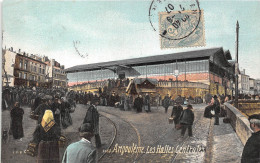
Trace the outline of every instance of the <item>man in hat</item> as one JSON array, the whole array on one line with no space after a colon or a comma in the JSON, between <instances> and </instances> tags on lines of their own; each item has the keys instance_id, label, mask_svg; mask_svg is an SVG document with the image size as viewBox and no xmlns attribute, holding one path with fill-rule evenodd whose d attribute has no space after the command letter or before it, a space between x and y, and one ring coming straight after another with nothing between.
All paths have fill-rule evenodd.
<instances>
[{"instance_id":1,"label":"man in hat","mask_svg":"<svg viewBox=\"0 0 260 163\"><path fill-rule=\"evenodd\" d=\"M244 147L242 155L241 163L253 163L260 162L260 114L256 114L249 116L249 118L248 119L250 123L250 127L253 131L252 135L247 141Z\"/></svg>"},{"instance_id":2,"label":"man in hat","mask_svg":"<svg viewBox=\"0 0 260 163\"><path fill-rule=\"evenodd\" d=\"M138 95L136 99L134 101L134 106L136 109L136 111L137 113L142 112L143 103L143 99L141 95Z\"/></svg>"},{"instance_id":3,"label":"man in hat","mask_svg":"<svg viewBox=\"0 0 260 163\"><path fill-rule=\"evenodd\" d=\"M179 104L181 103L176 102L173 107L171 115L172 118L174 115L174 121L175 127L178 123L179 125L180 116L183 110L183 107Z\"/></svg>"},{"instance_id":4,"label":"man in hat","mask_svg":"<svg viewBox=\"0 0 260 163\"><path fill-rule=\"evenodd\" d=\"M214 125L219 125L219 119L220 107L220 103L217 96L218 95L214 95L214 100L213 107L215 114L215 120Z\"/></svg>"},{"instance_id":5,"label":"man in hat","mask_svg":"<svg viewBox=\"0 0 260 163\"><path fill-rule=\"evenodd\" d=\"M144 100L144 105L145 111L148 112L146 113L151 112L150 105L150 97L148 93L146 93Z\"/></svg>"},{"instance_id":6,"label":"man in hat","mask_svg":"<svg viewBox=\"0 0 260 163\"><path fill-rule=\"evenodd\" d=\"M54 102L51 106L52 112L53 110L54 116L55 122L56 122L59 127L60 125L61 117L60 119L61 115L60 113L61 111L61 102L60 102L58 97L55 97Z\"/></svg>"},{"instance_id":7,"label":"man in hat","mask_svg":"<svg viewBox=\"0 0 260 163\"><path fill-rule=\"evenodd\" d=\"M171 100L169 96L169 94L167 94L163 100L163 106L165 109L165 113L167 113L168 109L168 108L170 105Z\"/></svg>"},{"instance_id":8,"label":"man in hat","mask_svg":"<svg viewBox=\"0 0 260 163\"><path fill-rule=\"evenodd\" d=\"M62 97L61 100L60 110L61 112L60 111L61 115L61 122L62 126L64 129L71 125L72 125L72 119L70 114L71 108L71 106L69 102L65 100L65 97Z\"/></svg>"},{"instance_id":9,"label":"man in hat","mask_svg":"<svg viewBox=\"0 0 260 163\"><path fill-rule=\"evenodd\" d=\"M91 104L88 110L87 111L86 115L84 119L83 124L86 123L90 123L92 126L94 130L95 140L97 149L98 148L102 147L101 146L101 141L99 133L99 114L97 110L97 106L99 102L99 100L95 98L93 98L93 101L92 99Z\"/></svg>"},{"instance_id":10,"label":"man in hat","mask_svg":"<svg viewBox=\"0 0 260 163\"><path fill-rule=\"evenodd\" d=\"M192 127L194 120L194 114L192 110L193 109L192 105L187 105L187 109L183 110L183 111L180 116L180 124L182 125L181 136L183 138L185 134L187 127L188 129L188 133L189 137L192 137Z\"/></svg>"},{"instance_id":11,"label":"man in hat","mask_svg":"<svg viewBox=\"0 0 260 163\"><path fill-rule=\"evenodd\" d=\"M35 97L34 103L32 107L32 111L36 111L34 110L42 103L42 99L44 95L43 93L39 93L36 98Z\"/></svg>"},{"instance_id":12,"label":"man in hat","mask_svg":"<svg viewBox=\"0 0 260 163\"><path fill-rule=\"evenodd\" d=\"M38 124L40 124L42 120L43 116L45 112L45 110L51 110L52 100L52 96L48 95L45 95L42 100L44 102L38 106L35 110L34 114L38 116Z\"/></svg>"},{"instance_id":13,"label":"man in hat","mask_svg":"<svg viewBox=\"0 0 260 163\"><path fill-rule=\"evenodd\" d=\"M92 144L90 140L94 135L94 131L91 124L89 123L85 123L81 125L79 129L79 134L81 138L81 140L77 142L70 144L67 148L64 154L62 161L62 163L92 163L96 162L96 151L95 147Z\"/></svg>"}]
</instances>

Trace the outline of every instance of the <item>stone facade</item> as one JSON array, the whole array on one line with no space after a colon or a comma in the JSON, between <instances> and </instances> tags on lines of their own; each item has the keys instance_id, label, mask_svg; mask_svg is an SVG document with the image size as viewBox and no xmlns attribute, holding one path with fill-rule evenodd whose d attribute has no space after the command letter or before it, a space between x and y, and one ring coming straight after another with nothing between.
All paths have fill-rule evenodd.
<instances>
[{"instance_id":1,"label":"stone facade","mask_svg":"<svg viewBox=\"0 0 260 163\"><path fill-rule=\"evenodd\" d=\"M14 51L12 47L8 49L3 49L2 78L3 86L22 86L35 87L33 86L40 87L47 87L49 88L54 86L65 87L67 86L67 78L64 70L64 66L60 66L58 62L54 60L49 60L48 57L40 57L40 56L23 52L19 48L18 52Z\"/></svg>"},{"instance_id":2,"label":"stone facade","mask_svg":"<svg viewBox=\"0 0 260 163\"><path fill-rule=\"evenodd\" d=\"M60 63L59 63L53 59L49 60L46 56L44 59L44 60L47 65L48 69L48 78L49 76L48 81L53 85L51 86L58 87L66 87L67 85L67 76L64 69L64 65L60 65Z\"/></svg>"}]
</instances>

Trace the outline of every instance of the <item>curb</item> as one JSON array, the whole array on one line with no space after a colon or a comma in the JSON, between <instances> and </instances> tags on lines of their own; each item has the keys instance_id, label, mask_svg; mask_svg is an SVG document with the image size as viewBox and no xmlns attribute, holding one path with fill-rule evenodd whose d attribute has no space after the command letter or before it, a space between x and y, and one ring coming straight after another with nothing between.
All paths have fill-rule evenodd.
<instances>
[{"instance_id":1,"label":"curb","mask_svg":"<svg viewBox=\"0 0 260 163\"><path fill-rule=\"evenodd\" d=\"M210 123L208 135L207 141L206 152L204 158L204 163L211 163L212 159L213 151L213 134L214 118L212 118L211 120L210 118Z\"/></svg>"}]
</instances>

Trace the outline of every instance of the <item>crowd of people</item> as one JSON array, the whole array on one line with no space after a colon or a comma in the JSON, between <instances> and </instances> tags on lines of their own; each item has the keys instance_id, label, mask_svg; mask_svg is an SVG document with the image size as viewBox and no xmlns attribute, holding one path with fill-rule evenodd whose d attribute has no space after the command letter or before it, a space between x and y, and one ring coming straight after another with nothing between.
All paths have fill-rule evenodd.
<instances>
[{"instance_id":1,"label":"crowd of people","mask_svg":"<svg viewBox=\"0 0 260 163\"><path fill-rule=\"evenodd\" d=\"M29 155L33 156L37 154L38 158L37 157L38 162L48 162L47 158L51 158L53 162L59 162L59 141L64 141L65 137L61 135L61 130L66 128L72 125L72 119L70 114L74 112L76 106L73 98L71 94L73 94L65 89L61 88L57 88L47 89L35 87L3 87L2 98L2 110L10 110L10 119L11 117L9 133L16 140L21 141L24 136L23 125L23 121L24 111L23 107L27 107L31 108L30 113L30 118L37 122L32 136L31 141L26 152Z\"/></svg>"},{"instance_id":2,"label":"crowd of people","mask_svg":"<svg viewBox=\"0 0 260 163\"><path fill-rule=\"evenodd\" d=\"M30 143L26 151L28 155L37 156L37 162L60 162L59 149L60 145L66 141L66 137L61 134L62 129L65 129L72 124L72 119L70 114L74 112L77 104L83 104L89 106L81 126L79 128L80 141L70 144L67 148L62 159L62 163L77 162L96 162L96 148L101 148L101 140L99 130L99 114L97 110L97 105L117 107L121 110L128 111L133 109L138 113L144 111L148 113L151 112L151 106L153 98L148 93L141 95L132 96L124 94L119 95L114 92L110 94L105 93L100 90L97 94L86 92L80 93L60 88L54 89L28 88L5 88L3 92L3 99L6 109L10 108L11 126L10 131L14 139L22 140L24 135L22 123L24 112L21 106L31 106L31 112L30 117L38 122L37 124ZM157 106L163 106L166 114L171 106L173 105L171 115L176 129L181 131L181 139L185 136L186 130L188 130L188 136L193 138L192 128L195 117L191 101L198 103L204 101L209 105L205 108L204 115L205 118L215 118L214 125L219 125L219 116L225 116L226 112L221 105L230 100L231 96L213 95L206 95L204 99L188 97L188 98L178 96L174 99L168 94L164 97L157 95L155 99ZM246 145L241 159L245 161L250 157L257 158L257 153L252 152L249 147L254 148L259 147L259 139L260 117L255 115L249 118L250 126L255 133L248 141ZM90 141L92 137L95 137L95 147ZM185 110L182 104L187 104Z\"/></svg>"},{"instance_id":3,"label":"crowd of people","mask_svg":"<svg viewBox=\"0 0 260 163\"><path fill-rule=\"evenodd\" d=\"M72 119L70 114L75 111L76 103L76 98L79 94L73 91L68 92L64 89L52 89L52 90L36 88L28 89L30 88L6 88L4 102L7 104L5 109L10 109L11 124L9 134L11 134L15 140L21 141L24 136L22 123L23 119L24 111L20 105L20 100L16 99L15 93L19 92L18 98L26 99L22 106L31 107L30 119L36 120L37 123L30 142L26 151L26 154L33 156L37 156L37 162L39 163L60 162L60 156L59 149L60 145L65 143L67 137L61 135L61 131L72 125ZM82 139L79 143L77 149L83 150L86 149L86 145L93 149L88 152L92 153L93 158L88 155L82 154L81 159L76 155L70 154L78 150L70 150L70 147L74 145L69 146L64 155L62 162L95 162L96 151L94 147L90 142L91 137L95 135L96 141L96 146L98 149L101 145L101 140L99 134L99 115L97 111L96 106L99 102L98 98L92 97L90 94L91 104L84 119L83 124L79 131ZM32 92L33 96L21 97L27 92ZM12 106L13 101L14 105Z\"/></svg>"}]
</instances>

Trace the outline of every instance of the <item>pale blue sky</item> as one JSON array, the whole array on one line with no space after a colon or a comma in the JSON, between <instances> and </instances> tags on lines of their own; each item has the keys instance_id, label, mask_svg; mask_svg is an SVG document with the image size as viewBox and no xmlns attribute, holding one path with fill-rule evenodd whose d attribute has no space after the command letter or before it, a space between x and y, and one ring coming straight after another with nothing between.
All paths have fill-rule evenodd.
<instances>
[{"instance_id":1,"label":"pale blue sky","mask_svg":"<svg viewBox=\"0 0 260 163\"><path fill-rule=\"evenodd\" d=\"M260 78L260 20L260 1L218 1L206 0L200 1L200 8L204 10L206 47L173 49L160 50L160 37L158 33L153 30L149 22L149 8L152 1L76 1L47 1L5 0L2 5L4 38L3 45L8 48L12 46L16 50L20 49L29 53L45 55L55 59L65 65L66 68L80 64L99 62L163 54L222 46L226 50L230 50L233 58L235 58L235 32L236 22L238 19L240 26L240 42L239 57L240 67L245 68L247 74L254 78ZM78 48L80 52L89 54L88 58L81 58L76 52L73 46L73 41L80 41Z\"/></svg>"}]
</instances>

